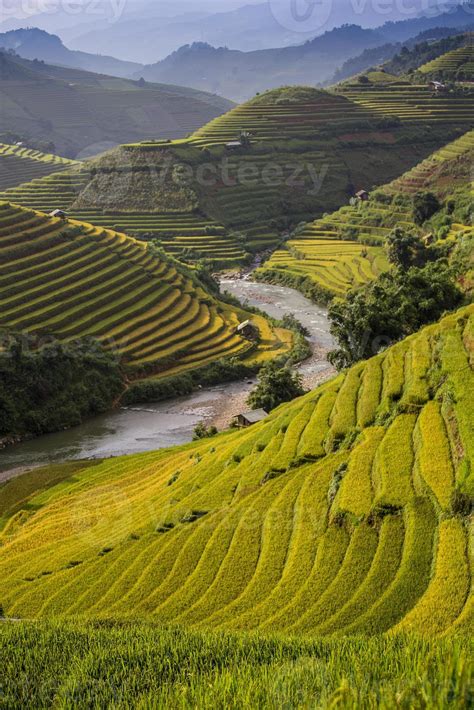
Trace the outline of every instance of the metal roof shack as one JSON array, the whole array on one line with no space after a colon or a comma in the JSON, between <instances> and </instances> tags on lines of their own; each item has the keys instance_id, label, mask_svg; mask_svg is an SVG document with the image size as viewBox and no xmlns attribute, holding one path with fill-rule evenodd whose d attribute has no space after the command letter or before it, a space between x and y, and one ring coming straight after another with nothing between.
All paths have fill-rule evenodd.
<instances>
[{"instance_id":1,"label":"metal roof shack","mask_svg":"<svg viewBox=\"0 0 474 710\"><path fill-rule=\"evenodd\" d=\"M63 219L64 221L67 217L67 213L60 209L56 209L49 213L50 218L51 217L54 217Z\"/></svg>"},{"instance_id":2,"label":"metal roof shack","mask_svg":"<svg viewBox=\"0 0 474 710\"><path fill-rule=\"evenodd\" d=\"M243 413L239 414L236 419L239 427L247 427L257 423L261 421L267 417L268 413L263 409L256 409Z\"/></svg>"}]
</instances>

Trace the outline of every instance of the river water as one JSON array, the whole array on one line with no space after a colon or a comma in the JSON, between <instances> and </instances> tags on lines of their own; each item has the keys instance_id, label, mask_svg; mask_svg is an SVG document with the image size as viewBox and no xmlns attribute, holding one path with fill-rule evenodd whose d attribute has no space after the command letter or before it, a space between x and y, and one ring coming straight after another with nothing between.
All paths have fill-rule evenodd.
<instances>
[{"instance_id":1,"label":"river water","mask_svg":"<svg viewBox=\"0 0 474 710\"><path fill-rule=\"evenodd\" d=\"M192 438L193 430L198 422L214 423L220 428L226 427L233 416L246 408L245 401L256 380L224 384L203 389L191 395L153 404L149 403L121 409L96 417L77 427L65 431L47 435L0 450L0 481L14 473L30 467L80 458L101 458L146 451L189 442ZM280 318L286 313L292 313L308 328L313 349L313 356L299 366L305 385L310 388L331 372L324 354L333 346L325 310L313 304L298 292L289 288L252 282L245 279L221 281L221 287L236 296L244 303L258 307L273 317Z\"/></svg>"}]
</instances>

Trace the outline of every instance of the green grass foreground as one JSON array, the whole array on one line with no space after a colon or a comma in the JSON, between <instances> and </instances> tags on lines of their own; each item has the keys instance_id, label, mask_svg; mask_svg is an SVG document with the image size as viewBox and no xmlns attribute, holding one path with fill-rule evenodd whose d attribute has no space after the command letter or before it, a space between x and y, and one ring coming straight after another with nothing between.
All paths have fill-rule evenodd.
<instances>
[{"instance_id":1,"label":"green grass foreground","mask_svg":"<svg viewBox=\"0 0 474 710\"><path fill-rule=\"evenodd\" d=\"M64 623L4 623L0 628L0 708L105 708L395 708L469 708L474 704L473 641L457 638L433 640L407 636L354 637L341 640L302 640L211 632L186 631L178 628L164 628L142 623L129 625L70 622Z\"/></svg>"}]
</instances>

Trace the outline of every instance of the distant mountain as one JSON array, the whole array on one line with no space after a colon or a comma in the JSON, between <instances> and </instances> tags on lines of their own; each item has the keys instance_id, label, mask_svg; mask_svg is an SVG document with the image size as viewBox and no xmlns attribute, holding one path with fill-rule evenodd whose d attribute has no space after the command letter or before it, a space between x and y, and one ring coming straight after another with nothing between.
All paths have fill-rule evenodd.
<instances>
[{"instance_id":1,"label":"distant mountain","mask_svg":"<svg viewBox=\"0 0 474 710\"><path fill-rule=\"evenodd\" d=\"M224 46L245 52L297 45L344 24L357 24L365 28L374 28L380 24L381 16L372 3L355 3L351 0L336 0L309 5L311 10L307 21L295 22L292 15L290 0L273 0L251 4L248 0L241 0L242 7L232 7L233 3L226 0L219 11L210 12L201 1L195 3L192 12L188 10L179 15L177 6L173 16L167 15L161 3L143 4L134 10L135 3L127 3L123 15L114 22L90 27L84 26L83 31L67 36L74 48L89 52L105 52L116 56L119 46L121 58L147 63L152 63L164 58L182 45L203 42L216 47ZM410 7L410 17L417 16L424 11L439 12L436 0L414 0ZM407 16L404 7L397 3L392 3L382 16L384 20L397 21ZM305 7L303 0L297 0L297 8Z\"/></svg>"},{"instance_id":2,"label":"distant mountain","mask_svg":"<svg viewBox=\"0 0 474 710\"><path fill-rule=\"evenodd\" d=\"M141 65L136 63L122 61L113 57L87 53L68 49L58 36L37 28L24 28L0 33L0 48L13 50L22 57L28 59L39 59L52 64L77 68L89 71L108 74L121 77L130 77L141 69Z\"/></svg>"},{"instance_id":3,"label":"distant mountain","mask_svg":"<svg viewBox=\"0 0 474 710\"><path fill-rule=\"evenodd\" d=\"M204 42L196 42L182 47L162 61L147 66L139 73L148 80L168 82L192 86L201 90L215 92L237 101L245 100L258 92L288 84L306 84L315 86L327 82L346 60L355 57L364 51L382 47L389 44L397 45L421 33L441 27L459 29L466 28L472 23L473 17L470 6L459 6L438 16L429 16L387 23L376 29L365 29L357 25L343 25L304 43L294 46L248 52L244 52L223 47L216 47ZM388 48L380 54L380 61L385 61L397 52L397 46L392 53Z\"/></svg>"},{"instance_id":4,"label":"distant mountain","mask_svg":"<svg viewBox=\"0 0 474 710\"><path fill-rule=\"evenodd\" d=\"M366 48L384 44L383 36L373 30L364 29L355 25L348 25L331 31L302 45L254 52L243 52L222 47L215 48L205 43L196 43L184 46L162 61L144 68L140 74L147 80L172 82L221 94L238 101L247 99L260 91L285 85L300 84L315 85L329 77L343 61Z\"/></svg>"},{"instance_id":5,"label":"distant mountain","mask_svg":"<svg viewBox=\"0 0 474 710\"><path fill-rule=\"evenodd\" d=\"M52 66L38 60L30 61L7 52L0 52L0 134L14 133L16 138L36 146L39 141L49 146L48 150L67 157L82 157L98 153L117 144L147 139L183 137L213 118L232 108L232 103L220 97L190 89L128 80L71 68Z\"/></svg>"}]
</instances>

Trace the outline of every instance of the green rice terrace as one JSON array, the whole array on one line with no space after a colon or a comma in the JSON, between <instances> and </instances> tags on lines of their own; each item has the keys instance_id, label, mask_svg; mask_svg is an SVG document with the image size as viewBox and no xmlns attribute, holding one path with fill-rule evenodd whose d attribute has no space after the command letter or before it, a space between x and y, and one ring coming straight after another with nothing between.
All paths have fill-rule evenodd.
<instances>
[{"instance_id":1,"label":"green rice terrace","mask_svg":"<svg viewBox=\"0 0 474 710\"><path fill-rule=\"evenodd\" d=\"M474 619L472 524L470 498L473 494L474 309L471 304L333 378L307 394L272 411L266 419L243 431L229 431L181 447L104 461L75 462L37 470L3 484L0 502L0 600L6 617L36 619L59 617L150 619L161 623L174 622L198 629L283 631L292 636L327 636L411 632L429 636L470 634Z\"/></svg>"},{"instance_id":2,"label":"green rice terrace","mask_svg":"<svg viewBox=\"0 0 474 710\"><path fill-rule=\"evenodd\" d=\"M456 213L446 218L441 235L446 240L472 239L474 232L470 221L471 169L474 152L474 132L471 131L433 154L410 171L374 192L367 201L352 200L352 204L304 226L256 271L256 277L263 280L290 284L307 291L317 300L326 302L335 296L342 296L350 289L362 286L389 268L383 245L388 235L396 227L426 235L434 229L429 222L422 228L413 222L412 197L416 192L432 190L443 200L460 201L465 207L462 215L466 222L456 221Z\"/></svg>"},{"instance_id":3,"label":"green rice terrace","mask_svg":"<svg viewBox=\"0 0 474 710\"><path fill-rule=\"evenodd\" d=\"M45 154L39 151L31 149L21 145L12 145L0 143L0 189L4 189L18 185L24 182L28 182L36 178L45 176L63 169L73 166L75 161L50 154Z\"/></svg>"},{"instance_id":4,"label":"green rice terrace","mask_svg":"<svg viewBox=\"0 0 474 710\"><path fill-rule=\"evenodd\" d=\"M235 332L239 322L249 317L247 313L218 301L207 293L191 270L157 255L144 243L112 230L73 220L65 220L4 202L0 206L0 261L2 265L0 281L0 326L14 330L55 334L62 342L86 336L95 336L121 357L132 377L144 371L159 375L176 373L198 367L217 359L232 355L250 362L268 358L287 351L290 346L288 331L272 329L265 319L258 316L253 318L260 330L261 341L257 344L246 340Z\"/></svg>"},{"instance_id":5,"label":"green rice terrace","mask_svg":"<svg viewBox=\"0 0 474 710\"><path fill-rule=\"evenodd\" d=\"M100 178L96 173L91 175L88 164L77 163L70 169L34 179L6 190L1 196L10 201L28 208L49 212L55 209L66 209L74 218L142 238L158 240L167 252L175 256L192 260L208 259L217 266L237 266L245 260L247 246L231 234L222 224L207 216L196 207L196 201L185 196L169 200L169 195L149 194L156 178L153 164L146 175L137 170L137 184L130 183L128 173L112 199L113 208L108 206L112 200L107 199L107 188L116 190L124 175L123 171L115 170L105 189L106 204L95 204L95 208L82 208L82 204L87 204L91 194L95 202L102 194L96 183ZM133 200L133 194L141 196L141 202L136 205L136 209L123 210L123 202ZM161 200L162 211L147 211L147 199L151 204ZM8 176L11 181L14 177L9 172Z\"/></svg>"},{"instance_id":6,"label":"green rice terrace","mask_svg":"<svg viewBox=\"0 0 474 710\"><path fill-rule=\"evenodd\" d=\"M353 102L358 106L381 116L395 118L400 120L401 125L418 126L420 129L441 124L446 127L452 124L460 124L470 128L472 124L472 118L474 107L474 93L437 93L427 84L411 84L407 81L402 81L397 85L390 81L386 85L376 84L362 84L357 81L345 83L336 88L337 93Z\"/></svg>"},{"instance_id":7,"label":"green rice terrace","mask_svg":"<svg viewBox=\"0 0 474 710\"><path fill-rule=\"evenodd\" d=\"M147 239L159 239L166 251L189 261L208 259L218 268L234 267L249 259L249 253L275 248L284 232L300 221L308 221L340 207L358 187L379 185L400 175L450 140L470 129L474 96L434 96L427 86L400 85L378 87L347 84L332 92L304 87L290 87L269 91L211 121L186 139L129 144L63 172L14 186L0 194L0 198L43 211L59 208L80 219Z\"/></svg>"},{"instance_id":8,"label":"green rice terrace","mask_svg":"<svg viewBox=\"0 0 474 710\"><path fill-rule=\"evenodd\" d=\"M467 39L466 46L459 47L421 66L418 70L421 74L443 79L456 80L472 79L474 75L474 34L470 34Z\"/></svg>"}]
</instances>

